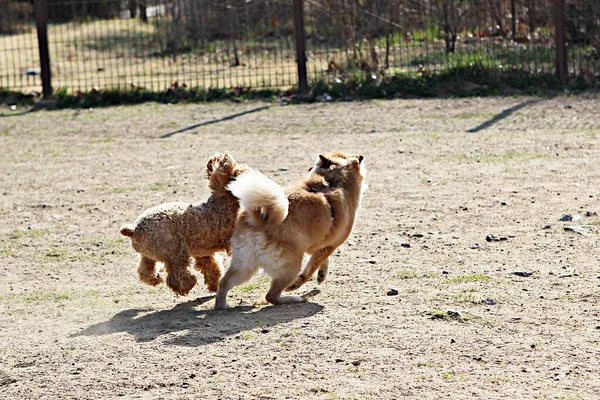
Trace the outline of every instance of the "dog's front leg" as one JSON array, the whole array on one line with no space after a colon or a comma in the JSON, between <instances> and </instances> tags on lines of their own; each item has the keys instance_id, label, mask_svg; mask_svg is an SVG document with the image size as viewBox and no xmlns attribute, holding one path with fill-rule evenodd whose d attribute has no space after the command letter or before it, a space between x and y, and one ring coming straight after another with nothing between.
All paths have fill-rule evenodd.
<instances>
[{"instance_id":1,"label":"dog's front leg","mask_svg":"<svg viewBox=\"0 0 600 400\"><path fill-rule=\"evenodd\" d=\"M317 270L323 266L324 274L319 271L319 283L321 283L325 278L327 272L328 262L328 257L334 252L335 248L330 246L319 250L314 253L309 260L300 275L298 275L293 283L284 290L291 291L299 288L311 278ZM327 262L327 265L323 264Z\"/></svg>"}]
</instances>

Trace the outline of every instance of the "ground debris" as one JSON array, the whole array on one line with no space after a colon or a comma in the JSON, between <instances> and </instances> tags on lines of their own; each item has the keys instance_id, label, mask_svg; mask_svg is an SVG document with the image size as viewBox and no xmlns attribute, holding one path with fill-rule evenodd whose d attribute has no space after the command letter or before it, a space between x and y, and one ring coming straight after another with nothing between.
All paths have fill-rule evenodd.
<instances>
[{"instance_id":1,"label":"ground debris","mask_svg":"<svg viewBox=\"0 0 600 400\"><path fill-rule=\"evenodd\" d=\"M596 227L592 225L572 225L568 226L565 226L563 230L573 232L583 235L589 234L588 233L596 231Z\"/></svg>"},{"instance_id":2,"label":"ground debris","mask_svg":"<svg viewBox=\"0 0 600 400\"><path fill-rule=\"evenodd\" d=\"M525 277L529 277L533 274L532 272L522 271L515 271L511 273L516 276Z\"/></svg>"},{"instance_id":3,"label":"ground debris","mask_svg":"<svg viewBox=\"0 0 600 400\"><path fill-rule=\"evenodd\" d=\"M496 305L497 303L497 301L495 299L491 298L484 298L480 300L479 299L479 303L489 305Z\"/></svg>"},{"instance_id":4,"label":"ground debris","mask_svg":"<svg viewBox=\"0 0 600 400\"><path fill-rule=\"evenodd\" d=\"M508 240L508 238L504 236L499 236L492 234L488 234L485 239L487 242L498 241L504 241Z\"/></svg>"},{"instance_id":5,"label":"ground debris","mask_svg":"<svg viewBox=\"0 0 600 400\"><path fill-rule=\"evenodd\" d=\"M573 216L570 214L563 214L559 219L559 221L563 221L563 222L567 221L571 221L573 220Z\"/></svg>"}]
</instances>

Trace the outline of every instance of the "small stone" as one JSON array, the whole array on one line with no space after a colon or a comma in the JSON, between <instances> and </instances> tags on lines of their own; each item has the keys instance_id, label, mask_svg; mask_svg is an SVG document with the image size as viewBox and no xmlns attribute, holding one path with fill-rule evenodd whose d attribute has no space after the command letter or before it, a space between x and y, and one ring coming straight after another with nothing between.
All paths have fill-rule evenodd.
<instances>
[{"instance_id":1,"label":"small stone","mask_svg":"<svg viewBox=\"0 0 600 400\"><path fill-rule=\"evenodd\" d=\"M375 264L378 262L375 260L369 260L368 263L371 264Z\"/></svg>"},{"instance_id":2,"label":"small stone","mask_svg":"<svg viewBox=\"0 0 600 400\"><path fill-rule=\"evenodd\" d=\"M282 171L284 171L282 172L289 171L289 168L285 167L282 167L277 170Z\"/></svg>"},{"instance_id":3,"label":"small stone","mask_svg":"<svg viewBox=\"0 0 600 400\"><path fill-rule=\"evenodd\" d=\"M524 277L530 277L532 274L532 272L522 271L514 271L516 272L512 272L512 274L517 276Z\"/></svg>"},{"instance_id":4,"label":"small stone","mask_svg":"<svg viewBox=\"0 0 600 400\"><path fill-rule=\"evenodd\" d=\"M546 225L541 228L543 230L547 230L552 228L551 225Z\"/></svg>"},{"instance_id":5,"label":"small stone","mask_svg":"<svg viewBox=\"0 0 600 400\"><path fill-rule=\"evenodd\" d=\"M189 387L189 383L187 382L183 382L181 385L182 388L187 388Z\"/></svg>"},{"instance_id":6,"label":"small stone","mask_svg":"<svg viewBox=\"0 0 600 400\"><path fill-rule=\"evenodd\" d=\"M397 152L401 154L405 153L407 151L404 149L398 149Z\"/></svg>"},{"instance_id":7,"label":"small stone","mask_svg":"<svg viewBox=\"0 0 600 400\"><path fill-rule=\"evenodd\" d=\"M358 366L362 363L361 362L357 360L356 361L352 361L352 365L357 367Z\"/></svg>"},{"instance_id":8,"label":"small stone","mask_svg":"<svg viewBox=\"0 0 600 400\"><path fill-rule=\"evenodd\" d=\"M416 238L422 238L424 235L420 233L415 233L410 235L409 236L409 237Z\"/></svg>"},{"instance_id":9,"label":"small stone","mask_svg":"<svg viewBox=\"0 0 600 400\"><path fill-rule=\"evenodd\" d=\"M387 295L388 296L394 296L399 294L399 291L397 289L393 288L392 288L388 290Z\"/></svg>"},{"instance_id":10,"label":"small stone","mask_svg":"<svg viewBox=\"0 0 600 400\"><path fill-rule=\"evenodd\" d=\"M585 216L586 217L598 217L598 213L595 211L586 211Z\"/></svg>"},{"instance_id":11,"label":"small stone","mask_svg":"<svg viewBox=\"0 0 600 400\"><path fill-rule=\"evenodd\" d=\"M4 372L0 372L0 387L9 385L13 383L17 382L17 380L5 374Z\"/></svg>"},{"instance_id":12,"label":"small stone","mask_svg":"<svg viewBox=\"0 0 600 400\"><path fill-rule=\"evenodd\" d=\"M451 338L450 343L452 344L456 343L455 339Z\"/></svg>"},{"instance_id":13,"label":"small stone","mask_svg":"<svg viewBox=\"0 0 600 400\"><path fill-rule=\"evenodd\" d=\"M497 301L495 299L491 298L485 298L480 300L480 303L488 305L496 305L497 303Z\"/></svg>"},{"instance_id":14,"label":"small stone","mask_svg":"<svg viewBox=\"0 0 600 400\"><path fill-rule=\"evenodd\" d=\"M261 329L261 333L265 334L270 332L270 330L266 328L262 328L264 329Z\"/></svg>"},{"instance_id":15,"label":"small stone","mask_svg":"<svg viewBox=\"0 0 600 400\"><path fill-rule=\"evenodd\" d=\"M315 100L318 102L329 102L333 101L333 99L328 93L324 93L324 94L316 96Z\"/></svg>"},{"instance_id":16,"label":"small stone","mask_svg":"<svg viewBox=\"0 0 600 400\"><path fill-rule=\"evenodd\" d=\"M211 375L216 375L217 373L217 371L215 370L211 370Z\"/></svg>"},{"instance_id":17,"label":"small stone","mask_svg":"<svg viewBox=\"0 0 600 400\"><path fill-rule=\"evenodd\" d=\"M401 247L408 248L409 248L412 246L408 243L401 243Z\"/></svg>"},{"instance_id":18,"label":"small stone","mask_svg":"<svg viewBox=\"0 0 600 400\"><path fill-rule=\"evenodd\" d=\"M193 373L189 375L190 379L194 379L196 376L197 375Z\"/></svg>"},{"instance_id":19,"label":"small stone","mask_svg":"<svg viewBox=\"0 0 600 400\"><path fill-rule=\"evenodd\" d=\"M344 360L339 358L335 359L336 364L337 363L341 363L345 361Z\"/></svg>"},{"instance_id":20,"label":"small stone","mask_svg":"<svg viewBox=\"0 0 600 400\"><path fill-rule=\"evenodd\" d=\"M470 249L480 249L480 245L477 243L472 244L470 245Z\"/></svg>"},{"instance_id":21,"label":"small stone","mask_svg":"<svg viewBox=\"0 0 600 400\"><path fill-rule=\"evenodd\" d=\"M559 219L559 221L571 221L573 220L573 216L569 214L563 214Z\"/></svg>"}]
</instances>

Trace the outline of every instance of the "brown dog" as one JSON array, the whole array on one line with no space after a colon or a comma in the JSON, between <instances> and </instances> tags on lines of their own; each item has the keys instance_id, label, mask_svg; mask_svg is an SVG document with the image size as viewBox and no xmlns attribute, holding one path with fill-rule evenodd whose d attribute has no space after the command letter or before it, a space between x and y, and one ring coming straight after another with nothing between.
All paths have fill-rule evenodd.
<instances>
[{"instance_id":1,"label":"brown dog","mask_svg":"<svg viewBox=\"0 0 600 400\"><path fill-rule=\"evenodd\" d=\"M196 277L189 272L190 256L195 259L194 268L203 273L205 283L209 291L216 292L221 274L221 269L214 252L229 251L230 238L233 232L239 207L238 199L227 189L227 185L239 175L250 170L248 166L238 165L229 153L212 155L207 164L206 173L212 194L205 203L193 204L181 202L165 203L149 209L142 213L133 224L124 226L120 231L122 235L130 237L133 247L140 255L139 267L137 271L141 281L153 286L160 284L162 280L155 267L156 261L164 263L167 275L166 284L176 295L186 295L197 283Z\"/></svg>"},{"instance_id":2,"label":"brown dog","mask_svg":"<svg viewBox=\"0 0 600 400\"><path fill-rule=\"evenodd\" d=\"M273 304L295 303L305 301L301 296L281 296L283 290L293 283L297 288L311 277L320 266L347 238L351 232L360 202L365 175L363 157L338 153L333 153L327 156L320 155L310 174L286 194L281 187L258 171L251 171L241 175L227 187L240 200L241 208L231 240L232 259L230 267L220 282L215 304L216 309L228 308L226 298L230 289L247 281L261 268L273 279L265 300ZM303 272L299 274L305 252L312 255Z\"/></svg>"}]
</instances>

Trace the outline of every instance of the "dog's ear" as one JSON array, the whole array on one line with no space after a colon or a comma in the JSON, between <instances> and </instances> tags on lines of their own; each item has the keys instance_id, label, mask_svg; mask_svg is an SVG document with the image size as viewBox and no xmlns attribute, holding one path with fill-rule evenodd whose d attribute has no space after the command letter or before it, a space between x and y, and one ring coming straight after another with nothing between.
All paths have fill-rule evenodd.
<instances>
[{"instance_id":1,"label":"dog's ear","mask_svg":"<svg viewBox=\"0 0 600 400\"><path fill-rule=\"evenodd\" d=\"M332 165L332 161L323 155L319 155L319 157L320 167L326 169L328 168Z\"/></svg>"},{"instance_id":2,"label":"dog's ear","mask_svg":"<svg viewBox=\"0 0 600 400\"><path fill-rule=\"evenodd\" d=\"M353 157L350 159L350 164L355 167L359 167L364 159L364 156L360 155Z\"/></svg>"}]
</instances>

